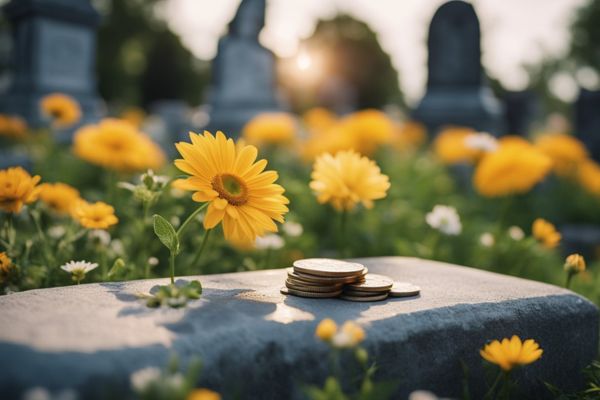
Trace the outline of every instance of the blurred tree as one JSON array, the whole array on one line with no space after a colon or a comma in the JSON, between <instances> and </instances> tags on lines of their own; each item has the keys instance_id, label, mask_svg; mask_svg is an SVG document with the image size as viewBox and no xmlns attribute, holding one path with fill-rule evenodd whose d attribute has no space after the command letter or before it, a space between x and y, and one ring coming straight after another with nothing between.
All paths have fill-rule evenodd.
<instances>
[{"instance_id":1,"label":"blurred tree","mask_svg":"<svg viewBox=\"0 0 600 400\"><path fill-rule=\"evenodd\" d=\"M589 0L585 5L578 9L571 28L572 37L571 41L570 56L574 59L577 64L590 67L600 74L600 1L596 0Z\"/></svg>"},{"instance_id":2,"label":"blurred tree","mask_svg":"<svg viewBox=\"0 0 600 400\"><path fill-rule=\"evenodd\" d=\"M323 58L319 64L319 78L314 87L315 91L322 90L324 86L335 80L342 82L354 90L355 94L355 105L359 108L379 107L392 103L405 107L404 100L399 87L398 74L392 65L390 57L381 47L373 30L365 23L347 15L338 15L333 19L319 21L313 35L301 43L300 48L319 53ZM287 89L293 105L297 108L302 108L316 104L303 104L294 89L298 86L303 87L306 82L283 79L281 84ZM313 101L317 102L318 93L313 93L310 97Z\"/></svg>"},{"instance_id":3,"label":"blurred tree","mask_svg":"<svg viewBox=\"0 0 600 400\"><path fill-rule=\"evenodd\" d=\"M192 104L200 102L204 88L208 80L208 65L197 59L182 44L178 36L170 32L159 11L165 0L95 0L94 3L104 16L98 34L97 68L100 94L110 103L121 106L140 105L146 106L156 99L180 99Z\"/></svg>"}]
</instances>

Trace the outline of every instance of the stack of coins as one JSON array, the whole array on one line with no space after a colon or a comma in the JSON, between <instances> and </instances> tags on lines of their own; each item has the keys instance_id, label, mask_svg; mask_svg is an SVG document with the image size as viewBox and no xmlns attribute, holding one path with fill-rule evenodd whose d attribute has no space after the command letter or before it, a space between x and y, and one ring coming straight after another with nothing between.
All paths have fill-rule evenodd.
<instances>
[{"instance_id":1,"label":"stack of coins","mask_svg":"<svg viewBox=\"0 0 600 400\"><path fill-rule=\"evenodd\" d=\"M409 283L403 282L395 282L386 276L374 274L368 274L368 269L361 264L332 259L319 258L296 260L291 268L287 268L287 278L284 287L280 290L282 294L313 298L331 298L338 297L345 300L352 301L367 302L385 300L388 296L401 297L414 296L419 294L420 288Z\"/></svg>"}]
</instances>

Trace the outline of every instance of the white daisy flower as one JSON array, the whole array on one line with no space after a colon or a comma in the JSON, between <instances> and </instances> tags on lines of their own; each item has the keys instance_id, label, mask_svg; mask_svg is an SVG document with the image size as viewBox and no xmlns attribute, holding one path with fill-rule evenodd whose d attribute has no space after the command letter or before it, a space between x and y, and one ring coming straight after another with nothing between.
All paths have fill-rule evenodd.
<instances>
[{"instance_id":1,"label":"white daisy flower","mask_svg":"<svg viewBox=\"0 0 600 400\"><path fill-rule=\"evenodd\" d=\"M462 226L459 215L454 207L443 205L436 205L430 213L426 214L426 221L429 226L447 235L459 235L462 231Z\"/></svg>"},{"instance_id":2,"label":"white daisy flower","mask_svg":"<svg viewBox=\"0 0 600 400\"><path fill-rule=\"evenodd\" d=\"M485 247L492 247L495 243L495 239L492 233L488 232L485 232L480 236L479 240L481 245Z\"/></svg>"},{"instance_id":3,"label":"white daisy flower","mask_svg":"<svg viewBox=\"0 0 600 400\"><path fill-rule=\"evenodd\" d=\"M88 236L89 240L96 241L101 244L105 246L109 245L111 240L111 235L105 230L99 229L96 229L89 231Z\"/></svg>"},{"instance_id":4,"label":"white daisy flower","mask_svg":"<svg viewBox=\"0 0 600 400\"><path fill-rule=\"evenodd\" d=\"M285 244L284 239L278 235L274 234L269 234L264 236L256 238L255 245L256 249L263 250L271 249L276 250L281 249Z\"/></svg>"},{"instance_id":5,"label":"white daisy flower","mask_svg":"<svg viewBox=\"0 0 600 400\"><path fill-rule=\"evenodd\" d=\"M508 231L509 236L515 241L519 241L523 239L525 235L524 232L520 227L516 226L511 226Z\"/></svg>"},{"instance_id":6,"label":"white daisy flower","mask_svg":"<svg viewBox=\"0 0 600 400\"><path fill-rule=\"evenodd\" d=\"M48 229L48 235L54 239L58 239L64 236L66 232L66 230L63 226L57 225L59 226L54 226Z\"/></svg>"},{"instance_id":7,"label":"white daisy flower","mask_svg":"<svg viewBox=\"0 0 600 400\"><path fill-rule=\"evenodd\" d=\"M477 133L471 134L466 137L464 142L466 147L476 150L480 150L486 152L492 152L496 150L498 146L498 142L496 138L490 134L486 132L479 132Z\"/></svg>"},{"instance_id":8,"label":"white daisy flower","mask_svg":"<svg viewBox=\"0 0 600 400\"><path fill-rule=\"evenodd\" d=\"M135 372L131 374L130 379L131 385L136 392L143 392L151 383L156 381L161 378L161 370L156 367L146 367Z\"/></svg>"},{"instance_id":9,"label":"white daisy flower","mask_svg":"<svg viewBox=\"0 0 600 400\"><path fill-rule=\"evenodd\" d=\"M86 274L99 266L97 263L92 263L85 261L71 261L59 267L72 275L72 279L78 284L84 279Z\"/></svg>"},{"instance_id":10,"label":"white daisy flower","mask_svg":"<svg viewBox=\"0 0 600 400\"><path fill-rule=\"evenodd\" d=\"M299 223L291 221L286 221L282 226L282 228L286 235L290 236L291 237L298 237L302 235L303 233L303 226Z\"/></svg>"}]
</instances>

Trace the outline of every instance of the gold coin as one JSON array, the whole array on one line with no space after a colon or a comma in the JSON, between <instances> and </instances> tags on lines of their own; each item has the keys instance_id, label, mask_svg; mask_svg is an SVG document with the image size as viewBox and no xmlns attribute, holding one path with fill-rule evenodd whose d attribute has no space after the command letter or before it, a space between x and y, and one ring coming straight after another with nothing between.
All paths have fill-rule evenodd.
<instances>
[{"instance_id":1,"label":"gold coin","mask_svg":"<svg viewBox=\"0 0 600 400\"><path fill-rule=\"evenodd\" d=\"M365 281L360 283L355 283L347 285L347 289L352 290L373 292L382 291L386 291L392 288L394 282L389 278L385 276L381 275L373 274L369 274L365 276Z\"/></svg>"},{"instance_id":2,"label":"gold coin","mask_svg":"<svg viewBox=\"0 0 600 400\"><path fill-rule=\"evenodd\" d=\"M393 297L406 297L415 296L420 293L420 287L407 282L403 282L395 281L390 291L389 295Z\"/></svg>"},{"instance_id":3,"label":"gold coin","mask_svg":"<svg viewBox=\"0 0 600 400\"><path fill-rule=\"evenodd\" d=\"M384 294L379 294L375 296L352 296L344 294L340 295L340 298L344 300L350 301L361 302L368 302L385 300L388 296L387 292Z\"/></svg>"},{"instance_id":4,"label":"gold coin","mask_svg":"<svg viewBox=\"0 0 600 400\"><path fill-rule=\"evenodd\" d=\"M287 279L285 283L288 288L296 290L311 292L329 293L334 292L338 292L343 288L339 285L325 286L315 286L296 284L288 280Z\"/></svg>"},{"instance_id":5,"label":"gold coin","mask_svg":"<svg viewBox=\"0 0 600 400\"><path fill-rule=\"evenodd\" d=\"M338 284L351 283L356 282L362 279L361 276L337 277L325 277L295 272L293 268L288 268L287 270L288 276L293 278L299 280L313 284L317 283L320 284Z\"/></svg>"},{"instance_id":6,"label":"gold coin","mask_svg":"<svg viewBox=\"0 0 600 400\"><path fill-rule=\"evenodd\" d=\"M293 295L301 297L312 298L333 298L338 296L341 294L341 290L336 292L326 293L309 292L305 292L285 287L280 288L280 293L287 295Z\"/></svg>"},{"instance_id":7,"label":"gold coin","mask_svg":"<svg viewBox=\"0 0 600 400\"><path fill-rule=\"evenodd\" d=\"M365 267L361 264L332 259L320 258L313 258L311 259L306 259L298 260L293 263L294 271L318 276L333 277L344 277L361 275Z\"/></svg>"},{"instance_id":8,"label":"gold coin","mask_svg":"<svg viewBox=\"0 0 600 400\"><path fill-rule=\"evenodd\" d=\"M360 297L366 297L378 295L387 294L389 293L389 290L381 291L360 291L344 289L343 292L344 296L345 295Z\"/></svg>"}]
</instances>

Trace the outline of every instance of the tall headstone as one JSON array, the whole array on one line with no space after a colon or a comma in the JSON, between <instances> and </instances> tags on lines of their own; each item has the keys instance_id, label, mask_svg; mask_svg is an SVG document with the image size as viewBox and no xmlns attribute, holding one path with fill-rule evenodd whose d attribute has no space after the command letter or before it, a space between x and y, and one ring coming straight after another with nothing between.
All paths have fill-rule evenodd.
<instances>
[{"instance_id":1,"label":"tall headstone","mask_svg":"<svg viewBox=\"0 0 600 400\"><path fill-rule=\"evenodd\" d=\"M437 10L430 24L428 43L428 78L426 94L413 113L413 118L422 122L433 132L446 125L461 125L497 134L502 133L504 123L502 105L495 97L485 81L481 61L480 32L479 21L471 4L458 0L454 0L446 3Z\"/></svg>"},{"instance_id":2,"label":"tall headstone","mask_svg":"<svg viewBox=\"0 0 600 400\"><path fill-rule=\"evenodd\" d=\"M258 36L265 23L265 0L243 0L234 18L230 24L228 34L219 40L218 52L212 66L213 79L209 101L211 107L209 129L216 130L221 130L232 136L238 136L245 123L259 113L276 111L281 108L275 92L275 83L274 56L270 51L261 46L258 40Z\"/></svg>"},{"instance_id":3,"label":"tall headstone","mask_svg":"<svg viewBox=\"0 0 600 400\"><path fill-rule=\"evenodd\" d=\"M575 105L575 128L576 134L585 144L589 150L591 155L595 160L600 162L600 91L592 91L581 88L580 93Z\"/></svg>"},{"instance_id":4,"label":"tall headstone","mask_svg":"<svg viewBox=\"0 0 600 400\"><path fill-rule=\"evenodd\" d=\"M504 105L506 120L506 133L513 135L527 135L535 118L539 115L540 105L536 94L530 90L525 90L521 91L508 91L501 97Z\"/></svg>"},{"instance_id":5,"label":"tall headstone","mask_svg":"<svg viewBox=\"0 0 600 400\"><path fill-rule=\"evenodd\" d=\"M49 93L62 92L72 96L78 100L82 108L84 121L93 119L99 114L100 103L96 90L95 67L96 39L96 29L99 22L99 15L88 0L12 0L2 9L12 26L13 37L12 72L11 82L7 91L0 97L0 108L2 112L21 115L33 126L40 125L39 100Z\"/></svg>"}]
</instances>

